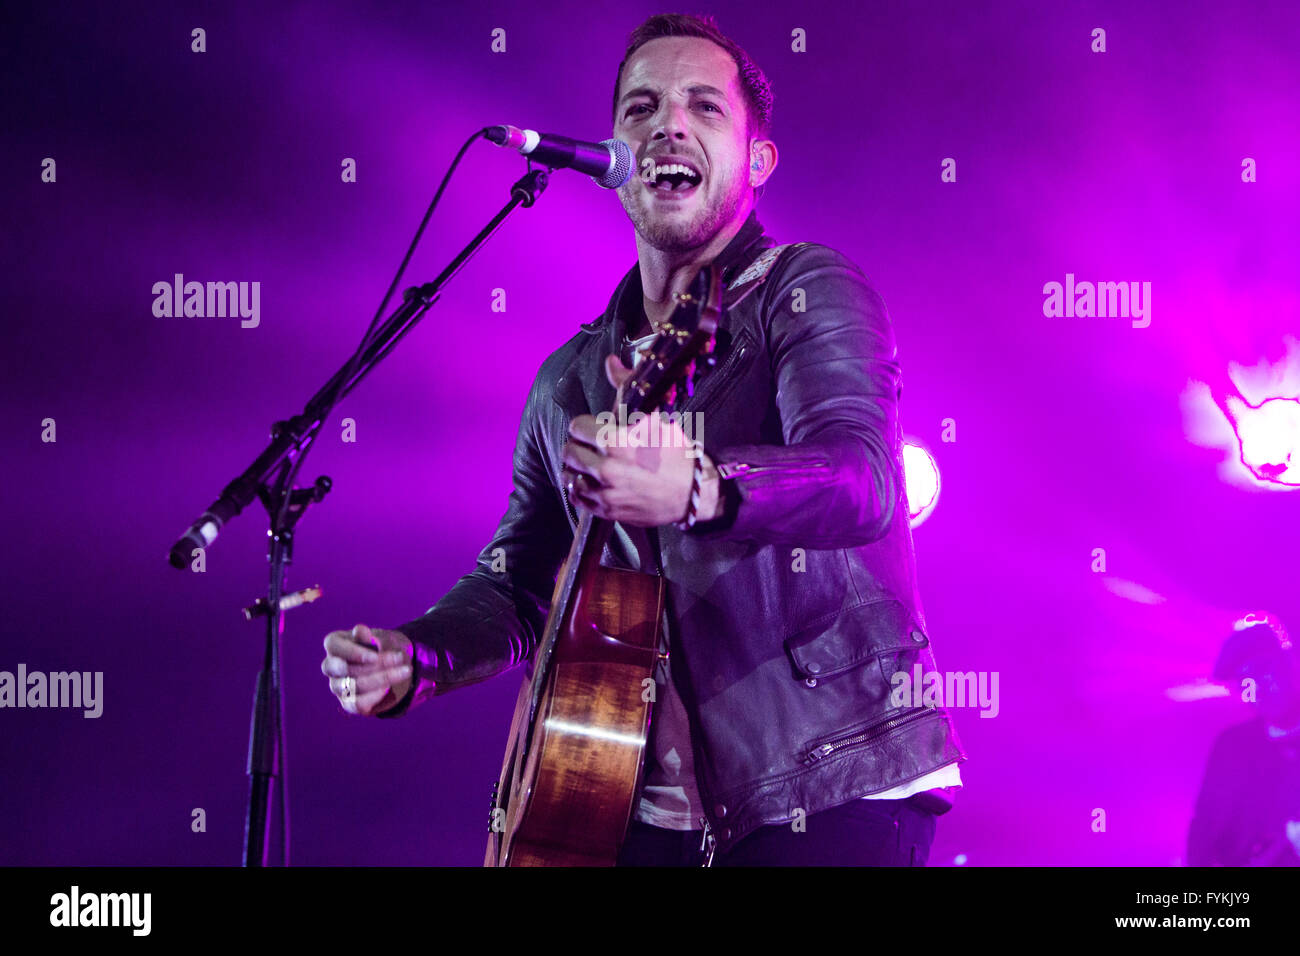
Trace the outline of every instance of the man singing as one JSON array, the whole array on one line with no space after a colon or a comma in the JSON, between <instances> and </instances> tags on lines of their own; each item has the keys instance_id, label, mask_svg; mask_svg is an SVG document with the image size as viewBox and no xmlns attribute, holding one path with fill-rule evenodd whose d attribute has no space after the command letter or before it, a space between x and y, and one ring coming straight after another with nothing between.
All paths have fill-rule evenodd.
<instances>
[{"instance_id":1,"label":"man singing","mask_svg":"<svg viewBox=\"0 0 1300 956\"><path fill-rule=\"evenodd\" d=\"M776 247L754 215L756 191L774 174L779 154L770 137L772 94L764 73L709 18L661 14L633 31L614 86L613 134L631 147L639 172L618 193L635 231L638 261L617 286L606 310L545 360L532 385L518 433L510 505L475 567L422 617L392 630L358 627L326 636L323 672L348 712L394 718L427 698L487 679L529 658L544 629L553 585L583 508L616 523L606 560L666 579L665 660L660 666L642 793L618 863L629 865L925 865L939 814L949 809L964 755L947 712L891 700L892 675L935 667L917 584L901 457L900 376L892 327L883 302L849 258L821 244ZM680 410L702 422L702 476L684 450L684 436L664 433L653 448L610 439L594 417L616 402L616 390L699 271L713 262L723 268L724 289L762 279L720 322L715 363Z\"/></svg>"}]
</instances>

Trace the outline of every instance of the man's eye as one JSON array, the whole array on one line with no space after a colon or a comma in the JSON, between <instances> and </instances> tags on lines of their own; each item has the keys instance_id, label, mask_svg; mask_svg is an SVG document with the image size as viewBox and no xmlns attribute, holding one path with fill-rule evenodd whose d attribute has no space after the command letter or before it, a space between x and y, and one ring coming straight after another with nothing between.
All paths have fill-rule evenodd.
<instances>
[{"instance_id":1,"label":"man's eye","mask_svg":"<svg viewBox=\"0 0 1300 956\"><path fill-rule=\"evenodd\" d=\"M628 109L628 115L636 114L638 110L645 109L649 109L648 104L637 104Z\"/></svg>"},{"instance_id":2,"label":"man's eye","mask_svg":"<svg viewBox=\"0 0 1300 956\"><path fill-rule=\"evenodd\" d=\"M705 102L700 105L708 108L720 113L721 111L716 105L709 102Z\"/></svg>"}]
</instances>

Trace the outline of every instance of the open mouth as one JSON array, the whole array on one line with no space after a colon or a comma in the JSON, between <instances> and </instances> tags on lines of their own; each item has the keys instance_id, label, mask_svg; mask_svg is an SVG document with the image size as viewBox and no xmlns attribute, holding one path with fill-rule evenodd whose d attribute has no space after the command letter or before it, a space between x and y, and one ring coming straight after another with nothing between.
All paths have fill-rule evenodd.
<instances>
[{"instance_id":1,"label":"open mouth","mask_svg":"<svg viewBox=\"0 0 1300 956\"><path fill-rule=\"evenodd\" d=\"M702 176L693 166L683 163L668 163L655 166L652 178L644 180L646 186L658 196L665 198L683 198L694 193L702 182Z\"/></svg>"}]
</instances>

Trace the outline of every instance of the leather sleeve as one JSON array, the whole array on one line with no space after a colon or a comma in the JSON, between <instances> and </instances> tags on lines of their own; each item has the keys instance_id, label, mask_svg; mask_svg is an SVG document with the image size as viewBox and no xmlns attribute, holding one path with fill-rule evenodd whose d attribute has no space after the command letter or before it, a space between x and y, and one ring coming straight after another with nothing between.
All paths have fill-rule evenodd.
<instances>
[{"instance_id":1,"label":"leather sleeve","mask_svg":"<svg viewBox=\"0 0 1300 956\"><path fill-rule=\"evenodd\" d=\"M883 301L851 259L828 247L810 244L786 255L761 293L760 316L776 386L775 398L785 444L713 448L705 441L705 451L719 467L724 505L720 518L698 524L688 533L703 538L723 538L820 549L858 547L887 535L897 507L904 507L898 407L900 379L893 328Z\"/></svg>"},{"instance_id":2,"label":"leather sleeve","mask_svg":"<svg viewBox=\"0 0 1300 956\"><path fill-rule=\"evenodd\" d=\"M413 690L402 702L378 716L395 717L429 697L485 680L529 658L543 632L557 572L568 552L573 536L558 489L548 475L541 452L542 410L550 395L542 386L545 366L533 383L520 424L514 456L513 485L506 510L491 541L479 553L475 569L459 579L449 592L420 618L397 627L412 640L414 653Z\"/></svg>"}]
</instances>

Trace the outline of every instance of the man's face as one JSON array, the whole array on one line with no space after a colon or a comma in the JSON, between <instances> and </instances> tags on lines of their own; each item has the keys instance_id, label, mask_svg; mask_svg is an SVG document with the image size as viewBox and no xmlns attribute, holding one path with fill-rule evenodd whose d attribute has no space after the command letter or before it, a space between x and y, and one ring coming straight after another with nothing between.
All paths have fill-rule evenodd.
<instances>
[{"instance_id":1,"label":"man's face","mask_svg":"<svg viewBox=\"0 0 1300 956\"><path fill-rule=\"evenodd\" d=\"M727 224L747 216L751 207L746 103L736 64L725 50L704 38L669 37L652 40L640 48L624 67L613 135L629 144L637 161L635 176L619 190L620 200L639 235L653 247L666 251L690 251L706 244ZM696 186L679 175L656 173L656 168L676 163L688 165L701 177Z\"/></svg>"}]
</instances>

